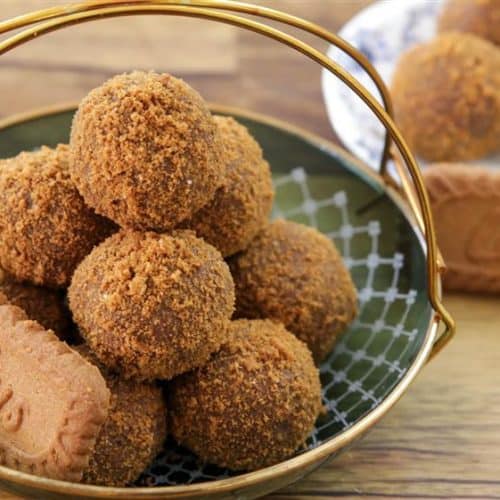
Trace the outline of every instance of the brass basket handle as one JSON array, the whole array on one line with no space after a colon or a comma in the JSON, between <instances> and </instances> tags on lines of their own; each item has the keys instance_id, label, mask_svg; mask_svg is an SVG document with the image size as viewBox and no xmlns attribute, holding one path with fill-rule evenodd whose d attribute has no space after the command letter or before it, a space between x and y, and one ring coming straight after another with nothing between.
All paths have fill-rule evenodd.
<instances>
[{"instance_id":1,"label":"brass basket handle","mask_svg":"<svg viewBox=\"0 0 500 500\"><path fill-rule=\"evenodd\" d=\"M355 60L369 76L379 92L384 108L389 115L393 118L393 110L389 90L379 74L365 55L356 49L344 39L318 25L292 15L262 6L256 6L232 0L230 7L223 2L213 2L209 0L195 0L190 2L191 5L201 7L205 6L224 10L228 10L257 16L280 22L300 29L314 35L335 46ZM17 17L0 23L0 33L4 33L15 29L48 20L63 17L69 14L74 13L93 10L104 7L131 4L130 0L90 0L86 2L67 6L62 14L60 7L49 8ZM386 129L383 148L378 168L380 175L385 176L387 172L387 164L390 158L391 138ZM183 2L171 2L167 0L132 0L136 4L180 4Z\"/></svg>"},{"instance_id":2,"label":"brass basket handle","mask_svg":"<svg viewBox=\"0 0 500 500\"><path fill-rule=\"evenodd\" d=\"M415 200L406 185L408 201L421 228L427 244L427 271L429 299L438 320L444 321L445 329L434 343L430 357L436 355L452 337L455 332L455 322L441 302L440 275L442 264L437 246L429 199L416 161L391 116L392 112L391 100L386 87L377 72L366 58L356 49L340 38L317 25L275 10L230 0L183 0L94 0L86 2L50 8L22 16L0 23L0 35L30 25L37 24L0 42L0 55L36 37L68 26L102 18L144 14L164 14L207 19L237 26L263 35L289 46L322 66L338 78L359 96L377 117L387 130L380 173L386 181L385 169L392 140L405 165L399 165L404 187L406 178L413 183ZM339 48L355 59L371 76L381 94L386 110L362 84L339 65L317 50L300 40L275 28L250 19L232 14L225 11L244 13L277 21L302 29Z\"/></svg>"}]
</instances>

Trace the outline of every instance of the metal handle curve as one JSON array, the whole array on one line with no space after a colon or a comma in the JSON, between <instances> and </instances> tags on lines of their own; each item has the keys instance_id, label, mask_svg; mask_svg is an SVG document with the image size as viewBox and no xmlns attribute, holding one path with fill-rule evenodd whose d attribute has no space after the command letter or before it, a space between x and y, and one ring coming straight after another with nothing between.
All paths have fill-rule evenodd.
<instances>
[{"instance_id":1,"label":"metal handle curve","mask_svg":"<svg viewBox=\"0 0 500 500\"><path fill-rule=\"evenodd\" d=\"M12 36L0 43L0 55L41 35L72 25L104 18L144 14L159 14L201 18L229 24L255 32L282 43L301 53L326 69L338 78L359 96L384 126L387 132L385 160L389 157L390 139L394 143L404 163L404 177L409 173L418 202L418 207L410 197L409 202L415 216L421 225L427 246L427 270L429 299L439 320L443 321L445 329L435 342L431 353L431 357L441 350L452 337L455 332L455 322L441 302L440 275L442 266L437 246L429 199L416 161L405 141L390 115L392 108L390 98L386 88L377 72L359 51L325 29L281 12L249 4L224 0L193 0L188 3L184 0L138 0L125 2L121 0L93 0L93 1L47 9L0 23L0 34L37 23L36 25ZM300 40L275 28L250 19L225 12L225 11L240 12L270 19L301 28L338 47L362 64L369 73L375 75L374 82L381 82L379 89L383 98L388 104L387 110L382 107L372 95L362 84L339 65L317 50Z\"/></svg>"},{"instance_id":2,"label":"metal handle curve","mask_svg":"<svg viewBox=\"0 0 500 500\"><path fill-rule=\"evenodd\" d=\"M393 118L393 110L389 90L380 75L365 55L358 51L344 39L316 24L295 16L266 7L253 5L233 0L229 5L225 1L199 0L191 0L190 5L200 7L207 7L243 13L265 18L295 27L316 36L338 48L355 60L365 71L375 85L382 100L382 104L389 115ZM49 8L17 17L0 23L0 34L16 29L47 20L58 18L72 13L86 11L109 6L130 5L130 1L122 0L91 0L83 3L67 6L62 13L61 7ZM390 158L391 137L387 130L385 132L383 149L379 164L379 174L385 176L387 172L387 164ZM137 4L173 4L182 2L171 2L167 0L132 0Z\"/></svg>"}]
</instances>

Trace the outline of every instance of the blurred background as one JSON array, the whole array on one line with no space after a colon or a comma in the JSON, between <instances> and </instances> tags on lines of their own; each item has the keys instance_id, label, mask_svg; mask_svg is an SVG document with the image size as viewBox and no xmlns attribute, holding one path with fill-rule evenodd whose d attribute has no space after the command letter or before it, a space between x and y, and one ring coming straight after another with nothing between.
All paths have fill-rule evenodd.
<instances>
[{"instance_id":1,"label":"blurred background","mask_svg":"<svg viewBox=\"0 0 500 500\"><path fill-rule=\"evenodd\" d=\"M203 20L153 16L142 16L99 21L72 27L40 38L16 49L0 58L0 87L2 95L0 117L42 106L81 99L89 90L115 74L135 69L167 71L188 81L208 100L262 112L287 120L330 138L334 135L328 123L321 95L320 78L320 67L294 51L262 36L230 26ZM319 23L336 32L353 14L372 2L367 0L259 0L255 3L283 10ZM0 18L5 19L31 11L68 2L63 0L0 0ZM327 46L315 43L316 47L325 52Z\"/></svg>"}]
</instances>

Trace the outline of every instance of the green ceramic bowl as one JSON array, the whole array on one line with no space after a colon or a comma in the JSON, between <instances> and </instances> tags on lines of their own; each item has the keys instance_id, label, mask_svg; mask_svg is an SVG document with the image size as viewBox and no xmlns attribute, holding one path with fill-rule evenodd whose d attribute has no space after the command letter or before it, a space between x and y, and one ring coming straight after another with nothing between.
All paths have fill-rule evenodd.
<instances>
[{"instance_id":1,"label":"green ceramic bowl","mask_svg":"<svg viewBox=\"0 0 500 500\"><path fill-rule=\"evenodd\" d=\"M317 228L334 240L351 272L359 294L360 312L356 321L342 337L329 357L321 366L324 405L329 411L318 420L305 448L290 460L261 471L237 475L210 465L200 465L192 455L170 443L133 489L104 488L73 484L39 478L0 467L1 487L39 498L46 497L196 498L255 497L292 482L323 462L368 430L402 394L427 358L436 333L435 315L428 299L424 244L404 202L381 182L377 176L340 148L304 132L266 118L226 108L214 107L215 112L232 115L247 127L260 143L271 166L276 190L275 216L285 217ZM74 107L31 114L0 124L0 157L10 157L21 151L67 141Z\"/></svg>"}]
</instances>

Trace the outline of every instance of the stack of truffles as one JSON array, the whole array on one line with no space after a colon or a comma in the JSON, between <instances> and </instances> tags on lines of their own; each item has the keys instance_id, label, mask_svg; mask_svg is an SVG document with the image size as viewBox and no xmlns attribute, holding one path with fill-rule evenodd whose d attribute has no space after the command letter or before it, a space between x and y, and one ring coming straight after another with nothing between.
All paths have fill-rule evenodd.
<instances>
[{"instance_id":1,"label":"stack of truffles","mask_svg":"<svg viewBox=\"0 0 500 500\"><path fill-rule=\"evenodd\" d=\"M166 74L135 72L114 77L84 98L73 120L70 144L23 153L0 162L0 346L0 459L3 464L23 471L60 479L105 485L131 485L161 449L168 433L206 462L237 470L254 470L287 459L305 442L322 408L317 364L331 351L336 339L356 315L356 294L351 278L332 242L312 228L281 220L268 222L273 200L271 173L261 149L247 129L230 117L212 116L201 96L184 82Z\"/></svg>"},{"instance_id":2,"label":"stack of truffles","mask_svg":"<svg viewBox=\"0 0 500 500\"><path fill-rule=\"evenodd\" d=\"M416 154L431 163L423 172L436 224L437 240L448 268L444 276L445 289L475 292L500 292L500 252L493 228L500 227L500 171L467 162L500 154L500 0L447 0L443 5L437 24L439 33L426 43L418 44L402 55L396 66L391 88L396 121L409 145ZM494 165L499 161L490 157L489 164Z\"/></svg>"}]
</instances>

